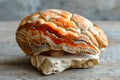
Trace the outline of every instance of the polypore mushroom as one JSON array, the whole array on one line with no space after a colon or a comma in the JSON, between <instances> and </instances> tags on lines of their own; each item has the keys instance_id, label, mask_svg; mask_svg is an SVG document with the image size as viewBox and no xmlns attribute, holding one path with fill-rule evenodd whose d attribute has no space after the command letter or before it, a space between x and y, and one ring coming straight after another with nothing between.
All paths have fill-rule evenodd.
<instances>
[{"instance_id":1,"label":"polypore mushroom","mask_svg":"<svg viewBox=\"0 0 120 80\"><path fill-rule=\"evenodd\" d=\"M98 25L94 24L90 21L82 16L81 16L77 14L73 14L69 12L64 10L54 9L46 9L48 10L41 11L27 17L23 19L18 28L16 32L16 40L21 49L31 58L31 62L33 66L37 68L38 70L42 71L42 73L46 75L64 71L65 69L72 68L89 68L94 66L98 64L99 62L99 56L102 52L102 50L106 48L108 44L107 38L105 34L100 28Z\"/></svg>"}]
</instances>

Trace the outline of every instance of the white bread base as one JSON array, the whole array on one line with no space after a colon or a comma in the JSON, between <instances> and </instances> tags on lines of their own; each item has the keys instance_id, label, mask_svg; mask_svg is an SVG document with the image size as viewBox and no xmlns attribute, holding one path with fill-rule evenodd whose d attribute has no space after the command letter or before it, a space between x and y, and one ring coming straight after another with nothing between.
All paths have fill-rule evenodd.
<instances>
[{"instance_id":1,"label":"white bread base","mask_svg":"<svg viewBox=\"0 0 120 80\"><path fill-rule=\"evenodd\" d=\"M33 66L37 68L37 69L42 71L43 74L47 75L55 73L62 72L66 69L71 68L90 68L98 64L99 62L99 55L98 55L84 54L86 55L78 56L77 55L75 56L71 55L55 57L49 56L40 55L34 56L31 57L31 62Z\"/></svg>"}]
</instances>

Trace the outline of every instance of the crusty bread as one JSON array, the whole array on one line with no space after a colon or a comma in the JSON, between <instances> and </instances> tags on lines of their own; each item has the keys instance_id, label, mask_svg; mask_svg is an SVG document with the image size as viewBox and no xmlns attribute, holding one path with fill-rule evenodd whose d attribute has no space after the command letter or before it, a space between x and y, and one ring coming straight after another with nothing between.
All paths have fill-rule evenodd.
<instances>
[{"instance_id":1,"label":"crusty bread","mask_svg":"<svg viewBox=\"0 0 120 80\"><path fill-rule=\"evenodd\" d=\"M69 12L64 10L54 9L46 9L48 10L41 11L27 17L23 19L18 28L16 32L16 40L18 43L20 47L26 54L27 55L32 57L35 56L43 55L48 56L57 56L72 55L76 55L80 56L81 54L98 55L98 56L101 54L102 50L108 46L108 43L107 38L105 34L99 26L93 23L89 20L77 14L73 14Z\"/></svg>"}]
</instances>

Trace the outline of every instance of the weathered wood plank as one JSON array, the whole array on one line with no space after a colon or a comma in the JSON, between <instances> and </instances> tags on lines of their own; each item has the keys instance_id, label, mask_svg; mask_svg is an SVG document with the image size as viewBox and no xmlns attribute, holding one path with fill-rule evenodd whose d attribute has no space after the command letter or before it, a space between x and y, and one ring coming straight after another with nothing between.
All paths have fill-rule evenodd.
<instances>
[{"instance_id":1,"label":"weathered wood plank","mask_svg":"<svg viewBox=\"0 0 120 80\"><path fill-rule=\"evenodd\" d=\"M7 65L1 65L0 68L0 80L119 80L120 78L120 67L119 67L120 65L118 64L112 64L112 67L111 64L100 64L100 65L95 67L91 69L75 69L67 70L62 73L59 73L55 75L45 76L44 76L29 64L11 64Z\"/></svg>"},{"instance_id":2,"label":"weathered wood plank","mask_svg":"<svg viewBox=\"0 0 120 80\"><path fill-rule=\"evenodd\" d=\"M109 42L109 46L102 55L101 58L101 64L91 69L76 69L66 70L65 72L56 74L57 75L43 76L41 73L31 66L30 61L30 59L23 54L23 53L17 45L15 39L15 32L19 24L18 20L17 22L12 21L14 22L0 22L0 80L57 80L55 79L60 80L119 80L120 78L120 57L119 59L120 53L120 35L119 37L120 31L120 26L119 28L120 22L118 21L119 22L107 21L109 22L103 21L93 21L96 23L100 25L107 35L108 37Z\"/></svg>"}]
</instances>

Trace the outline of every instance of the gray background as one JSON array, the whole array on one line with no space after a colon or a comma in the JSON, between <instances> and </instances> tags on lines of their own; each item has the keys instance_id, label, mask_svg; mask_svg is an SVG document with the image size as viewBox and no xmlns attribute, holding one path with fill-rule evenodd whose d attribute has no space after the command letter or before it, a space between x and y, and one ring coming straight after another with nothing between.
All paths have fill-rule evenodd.
<instances>
[{"instance_id":1,"label":"gray background","mask_svg":"<svg viewBox=\"0 0 120 80\"><path fill-rule=\"evenodd\" d=\"M91 20L120 20L120 0L0 0L0 21L4 21L19 20L23 19L24 17L32 13L34 13L40 10L44 9L53 8L64 9L69 11L72 12L80 14L85 17Z\"/></svg>"}]
</instances>

